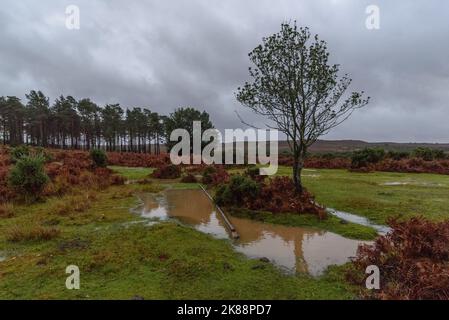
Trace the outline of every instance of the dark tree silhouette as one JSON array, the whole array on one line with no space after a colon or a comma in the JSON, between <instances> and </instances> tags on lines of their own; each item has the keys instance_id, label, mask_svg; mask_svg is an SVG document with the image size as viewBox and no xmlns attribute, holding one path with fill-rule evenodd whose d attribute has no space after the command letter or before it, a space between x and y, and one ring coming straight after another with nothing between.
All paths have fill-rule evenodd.
<instances>
[{"instance_id":1,"label":"dark tree silhouette","mask_svg":"<svg viewBox=\"0 0 449 320\"><path fill-rule=\"evenodd\" d=\"M193 121L201 121L201 133L208 129L212 129L213 125L209 118L209 114L205 111L201 112L193 108L189 107L187 108L181 108L177 109L166 118L165 121L166 136L169 138L171 132L176 129L184 129L188 131L190 135L190 146L192 152L193 150ZM167 147L169 151L177 142L175 141L167 141ZM202 142L202 145L206 144Z\"/></svg>"},{"instance_id":2,"label":"dark tree silhouette","mask_svg":"<svg viewBox=\"0 0 449 320\"><path fill-rule=\"evenodd\" d=\"M25 106L19 98L10 96L0 98L0 140L2 144L17 145L26 144L45 147L79 149L89 150L98 148L102 148L108 151L125 151L160 154L162 145L166 140L167 124L167 120L170 128L183 128L187 125L186 121L190 121L190 128L193 120L201 120L206 129L212 127L209 116L206 112L200 112L192 108L180 109L169 117L153 112L148 108L134 108L125 110L118 104L108 104L102 108L89 99L77 100L71 96L59 96L51 106L49 100L41 91L32 91L26 95L27 101ZM185 115L185 121L179 121Z\"/></svg>"},{"instance_id":3,"label":"dark tree silhouette","mask_svg":"<svg viewBox=\"0 0 449 320\"><path fill-rule=\"evenodd\" d=\"M339 65L330 65L328 61L329 55L326 42L319 40L318 36L312 37L307 28L298 28L296 23L292 24L283 23L280 32L263 39L263 43L254 49L249 56L255 67L248 70L253 81L238 89L237 100L257 114L264 116L272 121L266 126L277 129L286 135L294 157L293 178L297 192L302 193L301 173L308 148L321 136L347 119L353 111L366 105L369 99L363 98L363 93L353 92L346 96L344 95L352 80L346 75L339 78Z\"/></svg>"}]
</instances>

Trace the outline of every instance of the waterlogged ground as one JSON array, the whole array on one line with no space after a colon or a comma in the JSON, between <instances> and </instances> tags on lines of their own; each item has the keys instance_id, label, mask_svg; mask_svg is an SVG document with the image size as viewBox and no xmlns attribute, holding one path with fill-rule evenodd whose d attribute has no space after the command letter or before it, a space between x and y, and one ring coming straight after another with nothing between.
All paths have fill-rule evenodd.
<instances>
[{"instance_id":1,"label":"waterlogged ground","mask_svg":"<svg viewBox=\"0 0 449 320\"><path fill-rule=\"evenodd\" d=\"M302 272L316 276L320 275L331 265L340 265L348 262L350 257L355 256L358 245L365 242L345 238L337 234L314 228L285 226L265 223L248 219L234 217L230 216L230 220L240 237L232 242L234 249L250 258L257 258L272 262L283 270L291 274ZM221 239L232 239L231 234L220 214L202 190L168 190L160 194L141 194L142 205L138 207L133 211L144 217L153 220L167 220L171 218L192 226L197 230Z\"/></svg>"},{"instance_id":2,"label":"waterlogged ground","mask_svg":"<svg viewBox=\"0 0 449 320\"><path fill-rule=\"evenodd\" d=\"M244 230L239 241L233 243L212 207L200 214L195 206L211 206L207 199L189 202L190 197L173 192L167 197L160 197L164 189L188 190L197 186L169 181L161 185L155 182L143 185L133 184L94 191L81 190L60 199L55 198L30 206L15 205L15 217L0 219L0 299L131 299L136 298L159 299L353 299L357 297L357 289L348 285L344 278L344 266L325 268L329 265L343 263L353 252L356 239L372 239L374 230L354 224L342 223L336 216L320 223L314 216L274 215L267 213L234 213L231 218L237 229ZM304 175L305 186L316 195L317 201L329 207L366 217L378 224L384 224L388 217L399 215L406 217L420 214L435 220L448 219L449 176L424 174L371 173L351 173L344 170L305 170ZM66 276L65 270L68 265L78 265L81 273L81 289L72 291L65 288ZM148 175L152 169L114 168L130 180L138 180ZM189 210L181 205L170 207L170 197L177 197L194 209ZM148 219L157 216L163 220L170 216L177 218L150 224ZM86 204L74 210L66 207L69 202ZM148 197L141 208L137 195ZM279 174L290 174L290 169L281 166Z\"/></svg>"},{"instance_id":3,"label":"waterlogged ground","mask_svg":"<svg viewBox=\"0 0 449 320\"><path fill-rule=\"evenodd\" d=\"M346 284L341 269L333 268L317 279L305 274L287 275L272 264L256 259L249 259L235 250L229 240L221 240L174 221L148 225L148 220L138 216L129 209L139 203L133 193L144 194L161 192L160 187L152 185L127 185L108 189L97 193L89 208L83 211L55 214L55 206L59 206L61 200L55 199L28 207L17 207L15 218L0 220L0 251L7 252L6 259L0 263L0 299L131 299L135 298L156 299L351 299L355 297L354 289ZM17 227L24 231L36 228L56 228L60 233L51 239L23 240L12 242L8 238ZM76 265L80 268L81 290L67 290L65 284L67 275L65 271L68 265Z\"/></svg>"}]
</instances>

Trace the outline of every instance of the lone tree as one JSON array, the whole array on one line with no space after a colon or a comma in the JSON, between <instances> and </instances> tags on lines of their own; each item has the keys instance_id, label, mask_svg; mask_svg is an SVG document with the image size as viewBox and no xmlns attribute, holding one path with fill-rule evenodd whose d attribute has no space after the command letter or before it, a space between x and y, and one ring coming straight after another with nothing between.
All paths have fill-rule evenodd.
<instances>
[{"instance_id":1,"label":"lone tree","mask_svg":"<svg viewBox=\"0 0 449 320\"><path fill-rule=\"evenodd\" d=\"M238 87L237 100L257 114L267 117L271 122L267 127L277 129L285 134L294 158L293 171L293 178L297 192L302 194L303 190L301 178L301 173L308 148L321 136L347 119L353 111L366 105L370 98L363 98L363 92L354 92L344 95L352 80L346 75L338 77L339 65L330 65L328 61L329 55L326 42L319 39L317 35L312 38L308 28L298 28L295 21L294 25L283 23L280 32L263 39L263 43L254 49L249 56L256 68L249 68L249 74L253 79L251 83L246 82L242 88Z\"/></svg>"}]
</instances>

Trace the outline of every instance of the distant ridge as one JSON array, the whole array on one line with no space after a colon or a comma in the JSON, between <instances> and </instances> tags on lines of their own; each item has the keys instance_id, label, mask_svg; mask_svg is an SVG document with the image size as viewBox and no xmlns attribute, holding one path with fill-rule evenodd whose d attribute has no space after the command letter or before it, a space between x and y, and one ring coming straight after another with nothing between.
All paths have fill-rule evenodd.
<instances>
[{"instance_id":1,"label":"distant ridge","mask_svg":"<svg viewBox=\"0 0 449 320\"><path fill-rule=\"evenodd\" d=\"M360 140L319 140L310 147L310 152L324 153L329 152L347 152L367 148L380 147L386 150L405 151L411 151L419 147L426 147L436 149L441 149L449 152L449 143L406 143L384 142L367 142ZM279 144L279 148L281 151L288 148L288 145L286 141L281 141Z\"/></svg>"}]
</instances>

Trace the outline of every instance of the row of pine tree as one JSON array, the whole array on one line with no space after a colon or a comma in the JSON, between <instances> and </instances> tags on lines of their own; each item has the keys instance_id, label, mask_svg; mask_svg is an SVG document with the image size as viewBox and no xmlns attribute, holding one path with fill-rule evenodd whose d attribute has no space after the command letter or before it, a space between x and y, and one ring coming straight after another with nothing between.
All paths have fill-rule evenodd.
<instances>
[{"instance_id":1,"label":"row of pine tree","mask_svg":"<svg viewBox=\"0 0 449 320\"><path fill-rule=\"evenodd\" d=\"M109 151L123 151L142 152L160 154L160 146L165 139L164 121L168 118L146 108L123 109L119 104L111 104L101 107L89 99L77 100L71 96L61 96L50 105L50 99L41 92L32 90L26 97L26 103L22 103L21 99L14 96L0 97L0 141L4 144L14 145L27 144L37 146L68 149L82 149L103 148Z\"/></svg>"}]
</instances>

